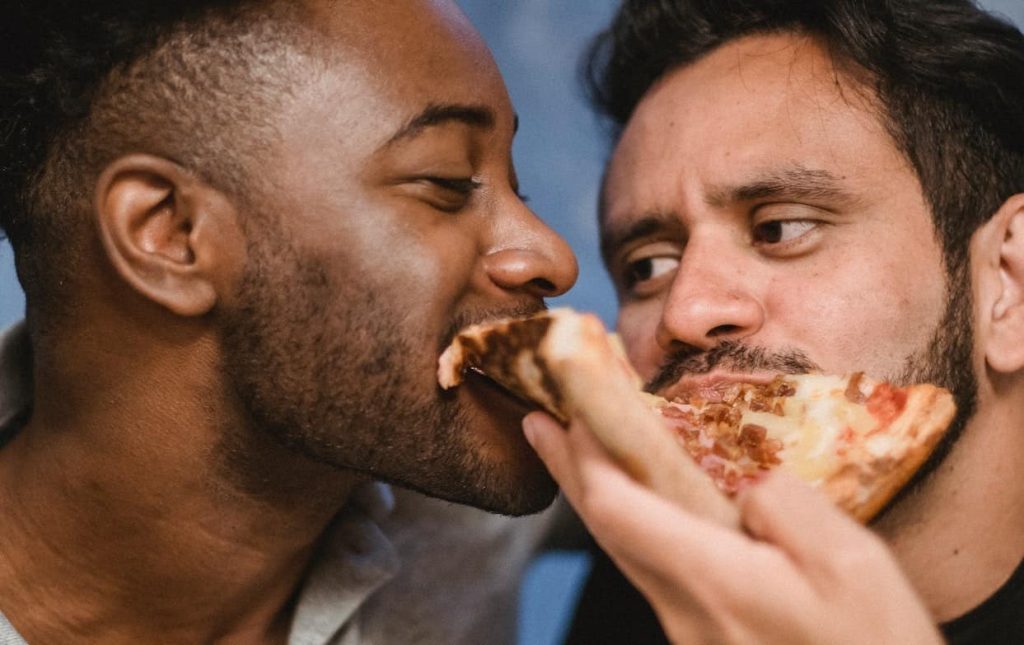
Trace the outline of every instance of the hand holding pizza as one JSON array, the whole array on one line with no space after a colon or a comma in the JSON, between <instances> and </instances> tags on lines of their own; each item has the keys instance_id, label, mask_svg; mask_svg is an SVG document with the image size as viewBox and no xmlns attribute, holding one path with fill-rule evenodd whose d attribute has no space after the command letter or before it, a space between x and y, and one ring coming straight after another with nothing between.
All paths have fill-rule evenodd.
<instances>
[{"instance_id":1,"label":"hand holding pizza","mask_svg":"<svg viewBox=\"0 0 1024 645\"><path fill-rule=\"evenodd\" d=\"M818 493L787 475L775 472L743 492L736 498L745 534L692 513L637 482L612 459L582 422L574 418L567 430L543 413L533 413L523 422L526 435L597 540L653 606L673 642L786 643L941 643L940 637L927 612L881 540L843 513Z\"/></svg>"}]
</instances>

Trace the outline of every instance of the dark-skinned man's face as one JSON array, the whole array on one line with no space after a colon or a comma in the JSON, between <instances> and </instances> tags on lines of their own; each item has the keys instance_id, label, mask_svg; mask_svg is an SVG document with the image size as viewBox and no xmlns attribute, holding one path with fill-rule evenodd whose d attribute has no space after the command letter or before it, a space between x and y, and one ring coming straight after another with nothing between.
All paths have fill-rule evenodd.
<instances>
[{"instance_id":1,"label":"dark-skinned man's face","mask_svg":"<svg viewBox=\"0 0 1024 645\"><path fill-rule=\"evenodd\" d=\"M314 20L324 39L323 68L296 88L291 106L279 119L279 140L258 171L266 180L245 223L249 247L246 273L226 315L225 358L234 388L255 425L316 460L359 471L455 501L513 514L540 510L552 500L555 487L519 433L520 406L476 378L452 394L440 392L435 379L437 356L458 327L481 319L536 310L544 298L570 288L577 268L570 250L520 200L510 154L516 119L500 75L480 39L452 3L421 0L386 1L314 4Z\"/></svg>"}]
</instances>

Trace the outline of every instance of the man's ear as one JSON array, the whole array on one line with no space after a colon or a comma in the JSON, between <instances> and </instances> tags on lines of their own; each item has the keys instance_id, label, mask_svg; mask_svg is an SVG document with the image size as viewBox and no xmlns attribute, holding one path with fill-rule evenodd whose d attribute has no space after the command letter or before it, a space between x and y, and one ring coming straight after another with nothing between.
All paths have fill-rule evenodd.
<instances>
[{"instance_id":1,"label":"man's ear","mask_svg":"<svg viewBox=\"0 0 1024 645\"><path fill-rule=\"evenodd\" d=\"M151 155L133 154L118 159L105 168L97 183L95 210L97 229L108 259L117 273L139 294L178 315L199 316L209 312L218 301L218 288L222 286L221 271L231 268L222 265L237 258L245 250L237 226L237 212L225 196L172 161Z\"/></svg>"},{"instance_id":2,"label":"man's ear","mask_svg":"<svg viewBox=\"0 0 1024 645\"><path fill-rule=\"evenodd\" d=\"M997 372L1010 373L1024 369L1024 194L1017 194L1006 201L993 217L979 232L980 269L982 273L982 286L980 290L984 331L983 341L987 364Z\"/></svg>"}]
</instances>

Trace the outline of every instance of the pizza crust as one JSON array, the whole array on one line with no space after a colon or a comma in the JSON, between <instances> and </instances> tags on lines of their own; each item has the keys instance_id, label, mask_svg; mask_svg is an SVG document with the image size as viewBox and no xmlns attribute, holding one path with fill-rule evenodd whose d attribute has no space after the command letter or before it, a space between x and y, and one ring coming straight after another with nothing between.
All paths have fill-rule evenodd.
<instances>
[{"instance_id":1,"label":"pizza crust","mask_svg":"<svg viewBox=\"0 0 1024 645\"><path fill-rule=\"evenodd\" d=\"M886 437L885 445L872 450L872 443L868 443L845 463L843 468L823 483L823 489L834 502L861 522L866 523L876 516L905 485L927 460L951 423L956 411L952 398L947 391L929 384L918 384L906 389L908 397L904 408L885 433L875 436Z\"/></svg>"}]
</instances>

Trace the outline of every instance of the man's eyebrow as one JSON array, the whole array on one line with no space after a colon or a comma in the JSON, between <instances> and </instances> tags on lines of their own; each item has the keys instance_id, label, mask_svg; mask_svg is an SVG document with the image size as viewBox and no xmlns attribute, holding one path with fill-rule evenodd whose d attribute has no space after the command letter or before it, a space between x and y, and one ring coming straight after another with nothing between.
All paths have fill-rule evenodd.
<instances>
[{"instance_id":1,"label":"man's eyebrow","mask_svg":"<svg viewBox=\"0 0 1024 645\"><path fill-rule=\"evenodd\" d=\"M401 140L411 138L416 136L425 129L453 122L466 124L477 128L488 129L493 128L496 121L495 113L488 107L480 105L456 104L431 104L409 120L400 130L390 137L385 147L392 145Z\"/></svg>"},{"instance_id":2,"label":"man's eyebrow","mask_svg":"<svg viewBox=\"0 0 1024 645\"><path fill-rule=\"evenodd\" d=\"M834 200L848 200L853 197L841 186L841 179L827 170L811 169L801 166L794 166L780 170L772 171L743 184L711 190L706 197L706 202L712 206L722 208L731 203L746 202L775 198L785 199L821 201Z\"/></svg>"},{"instance_id":3,"label":"man's eyebrow","mask_svg":"<svg viewBox=\"0 0 1024 645\"><path fill-rule=\"evenodd\" d=\"M620 225L616 224L609 224L608 219L602 218L600 229L600 243L602 256L606 264L611 263L613 253L636 240L645 238L661 232L668 231L678 232L681 227L679 215L671 212L651 211Z\"/></svg>"}]
</instances>

